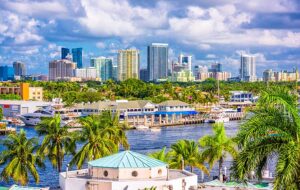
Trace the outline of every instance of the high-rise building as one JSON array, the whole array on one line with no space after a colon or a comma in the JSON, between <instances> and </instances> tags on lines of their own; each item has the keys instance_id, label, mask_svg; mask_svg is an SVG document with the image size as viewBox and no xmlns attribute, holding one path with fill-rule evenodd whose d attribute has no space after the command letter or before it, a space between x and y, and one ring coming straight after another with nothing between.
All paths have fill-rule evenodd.
<instances>
[{"instance_id":1,"label":"high-rise building","mask_svg":"<svg viewBox=\"0 0 300 190\"><path fill-rule=\"evenodd\" d=\"M14 71L13 67L7 66L0 66L0 81L3 81L14 80Z\"/></svg>"},{"instance_id":2,"label":"high-rise building","mask_svg":"<svg viewBox=\"0 0 300 190\"><path fill-rule=\"evenodd\" d=\"M118 80L118 66L117 65L113 65L112 70L112 79L116 81Z\"/></svg>"},{"instance_id":3,"label":"high-rise building","mask_svg":"<svg viewBox=\"0 0 300 190\"><path fill-rule=\"evenodd\" d=\"M82 60L82 48L73 48L72 51L72 55L73 63L74 61L77 65L77 68L81 68L83 67Z\"/></svg>"},{"instance_id":4,"label":"high-rise building","mask_svg":"<svg viewBox=\"0 0 300 190\"><path fill-rule=\"evenodd\" d=\"M14 75L19 76L24 76L26 75L26 71L25 64L19 61L15 61L17 62L13 62Z\"/></svg>"},{"instance_id":5,"label":"high-rise building","mask_svg":"<svg viewBox=\"0 0 300 190\"><path fill-rule=\"evenodd\" d=\"M240 72L240 77L241 81L246 81L251 82L256 81L256 69L255 56L253 55L247 55L243 54L241 55Z\"/></svg>"},{"instance_id":6,"label":"high-rise building","mask_svg":"<svg viewBox=\"0 0 300 190\"><path fill-rule=\"evenodd\" d=\"M148 81L149 80L148 73L148 69L140 69L140 80L144 81Z\"/></svg>"},{"instance_id":7,"label":"high-rise building","mask_svg":"<svg viewBox=\"0 0 300 190\"><path fill-rule=\"evenodd\" d=\"M178 58L178 60L179 64L185 66L187 70L188 69L190 71L192 71L192 56L186 56L182 54L180 54Z\"/></svg>"},{"instance_id":8,"label":"high-rise building","mask_svg":"<svg viewBox=\"0 0 300 190\"><path fill-rule=\"evenodd\" d=\"M66 59L67 57L70 53L70 49L62 47L61 50L61 59Z\"/></svg>"},{"instance_id":9,"label":"high-rise building","mask_svg":"<svg viewBox=\"0 0 300 190\"><path fill-rule=\"evenodd\" d=\"M98 70L94 67L88 67L86 68L79 68L75 69L75 77L80 78L83 80L97 80L99 79L99 75Z\"/></svg>"},{"instance_id":10,"label":"high-rise building","mask_svg":"<svg viewBox=\"0 0 300 190\"><path fill-rule=\"evenodd\" d=\"M95 67L97 69L98 75L100 79L100 81L105 81L113 78L113 60L112 58L102 57L99 57L95 58L91 58L90 63L91 67Z\"/></svg>"},{"instance_id":11,"label":"high-rise building","mask_svg":"<svg viewBox=\"0 0 300 190\"><path fill-rule=\"evenodd\" d=\"M76 63L73 62L69 60L63 59L61 60L56 60L49 62L49 80L65 80L74 76L74 71L76 67Z\"/></svg>"},{"instance_id":12,"label":"high-rise building","mask_svg":"<svg viewBox=\"0 0 300 190\"><path fill-rule=\"evenodd\" d=\"M166 79L168 76L168 44L160 43L152 43L152 44L148 46L147 53L147 63L148 77L147 81L155 81L159 79Z\"/></svg>"},{"instance_id":13,"label":"high-rise building","mask_svg":"<svg viewBox=\"0 0 300 190\"><path fill-rule=\"evenodd\" d=\"M209 72L223 72L222 68L222 64L220 63L214 63L211 65L211 69L210 67Z\"/></svg>"},{"instance_id":14,"label":"high-rise building","mask_svg":"<svg viewBox=\"0 0 300 190\"><path fill-rule=\"evenodd\" d=\"M122 81L127 79L132 78L139 79L139 75L140 59L139 51L135 49L129 49L125 50L119 50L118 53L118 80Z\"/></svg>"}]
</instances>

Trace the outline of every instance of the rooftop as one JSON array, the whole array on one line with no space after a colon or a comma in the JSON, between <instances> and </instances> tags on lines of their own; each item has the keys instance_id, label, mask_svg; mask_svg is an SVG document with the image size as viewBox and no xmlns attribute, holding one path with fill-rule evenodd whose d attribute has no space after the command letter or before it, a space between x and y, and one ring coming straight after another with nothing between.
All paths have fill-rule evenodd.
<instances>
[{"instance_id":1,"label":"rooftop","mask_svg":"<svg viewBox=\"0 0 300 190\"><path fill-rule=\"evenodd\" d=\"M186 106L190 105L186 103L178 100L167 100L169 101L165 101L159 104L161 106Z\"/></svg>"},{"instance_id":2,"label":"rooftop","mask_svg":"<svg viewBox=\"0 0 300 190\"><path fill-rule=\"evenodd\" d=\"M158 160L138 153L130 151L123 151L109 156L92 161L91 160L88 164L93 167L110 168L150 168L157 167L166 166L167 164Z\"/></svg>"}]
</instances>

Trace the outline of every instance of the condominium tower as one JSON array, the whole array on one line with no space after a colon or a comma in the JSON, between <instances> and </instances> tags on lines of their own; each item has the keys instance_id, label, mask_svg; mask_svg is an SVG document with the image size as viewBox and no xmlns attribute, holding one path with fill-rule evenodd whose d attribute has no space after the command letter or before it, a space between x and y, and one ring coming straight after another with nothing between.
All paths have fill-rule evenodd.
<instances>
[{"instance_id":1,"label":"condominium tower","mask_svg":"<svg viewBox=\"0 0 300 190\"><path fill-rule=\"evenodd\" d=\"M182 65L186 67L186 69L189 69L187 70L192 71L192 56L188 56L181 54L180 54L178 58L178 61L179 65Z\"/></svg>"},{"instance_id":2,"label":"condominium tower","mask_svg":"<svg viewBox=\"0 0 300 190\"><path fill-rule=\"evenodd\" d=\"M243 54L241 55L240 72L240 77L241 81L245 81L250 82L256 81L256 69L255 56L253 55L247 55Z\"/></svg>"},{"instance_id":3,"label":"condominium tower","mask_svg":"<svg viewBox=\"0 0 300 190\"><path fill-rule=\"evenodd\" d=\"M55 60L50 62L49 65L49 80L63 80L74 76L74 69L76 68L76 64L69 60L63 59L61 60Z\"/></svg>"},{"instance_id":4,"label":"condominium tower","mask_svg":"<svg viewBox=\"0 0 300 190\"><path fill-rule=\"evenodd\" d=\"M25 64L19 61L15 61L17 62L13 62L14 74L14 75L19 76L24 76L26 75L26 71Z\"/></svg>"},{"instance_id":5,"label":"condominium tower","mask_svg":"<svg viewBox=\"0 0 300 190\"><path fill-rule=\"evenodd\" d=\"M91 58L90 62L91 66L91 67L95 67L97 69L98 75L100 79L100 81L105 81L113 78L113 60L112 58L102 57L97 57L95 58Z\"/></svg>"},{"instance_id":6,"label":"condominium tower","mask_svg":"<svg viewBox=\"0 0 300 190\"><path fill-rule=\"evenodd\" d=\"M119 50L118 53L118 80L122 81L127 79L132 78L139 79L139 74L140 60L139 51L135 49L129 49L125 50Z\"/></svg>"},{"instance_id":7,"label":"condominium tower","mask_svg":"<svg viewBox=\"0 0 300 190\"><path fill-rule=\"evenodd\" d=\"M61 59L66 59L69 54L70 54L70 50L67 48L62 47L61 50Z\"/></svg>"},{"instance_id":8,"label":"condominium tower","mask_svg":"<svg viewBox=\"0 0 300 190\"><path fill-rule=\"evenodd\" d=\"M148 73L147 77L149 81L155 81L159 79L164 79L168 77L168 44L158 43L152 43L152 44L148 46L147 54L147 69Z\"/></svg>"}]
</instances>

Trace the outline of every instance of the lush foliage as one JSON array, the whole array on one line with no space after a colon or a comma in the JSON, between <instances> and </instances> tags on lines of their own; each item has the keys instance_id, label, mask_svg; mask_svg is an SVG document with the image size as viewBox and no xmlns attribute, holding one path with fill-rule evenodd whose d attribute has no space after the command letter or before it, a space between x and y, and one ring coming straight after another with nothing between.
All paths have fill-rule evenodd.
<instances>
[{"instance_id":1,"label":"lush foliage","mask_svg":"<svg viewBox=\"0 0 300 190\"><path fill-rule=\"evenodd\" d=\"M262 92L257 109L254 110L255 115L242 125L237 137L238 142L241 150L234 163L232 170L236 179L243 180L248 180L248 174L252 171L256 171L257 177L261 178L262 171L268 163L268 158L273 156L277 159L274 186L274 190L287 189L300 189L300 118L297 107L297 97L287 90L288 89L275 87Z\"/></svg>"},{"instance_id":2,"label":"lush foliage","mask_svg":"<svg viewBox=\"0 0 300 190\"><path fill-rule=\"evenodd\" d=\"M4 116L3 115L3 110L1 106L0 109L0 122L2 120Z\"/></svg>"},{"instance_id":3,"label":"lush foliage","mask_svg":"<svg viewBox=\"0 0 300 190\"><path fill-rule=\"evenodd\" d=\"M218 123L214 124L213 129L214 134L212 135L207 135L201 138L199 141L200 146L203 148L202 156L205 158L211 169L218 160L219 164L219 177L220 181L223 181L223 164L228 153L233 157L236 157L237 153L234 141L230 138L226 136L225 128L223 123Z\"/></svg>"},{"instance_id":4,"label":"lush foliage","mask_svg":"<svg viewBox=\"0 0 300 190\"><path fill-rule=\"evenodd\" d=\"M14 94L0 94L0 99L5 100L21 100L21 96Z\"/></svg>"},{"instance_id":5,"label":"lush foliage","mask_svg":"<svg viewBox=\"0 0 300 190\"><path fill-rule=\"evenodd\" d=\"M119 150L119 146L123 146L126 149L130 148L124 131L119 124L118 114L112 115L111 112L104 112L99 116L95 115L80 119L83 129L80 135L79 140L85 143L82 147L76 154L71 161L70 166L75 165L79 168L81 168L84 162L87 161L93 160L115 153Z\"/></svg>"},{"instance_id":6,"label":"lush foliage","mask_svg":"<svg viewBox=\"0 0 300 190\"><path fill-rule=\"evenodd\" d=\"M43 135L45 137L44 138L38 151L39 155L43 156L42 157L46 156L51 162L53 166L53 167L57 168L58 172L61 172L62 168L62 164L65 154L70 153L75 153L76 147L75 141L73 137L73 135L68 132L68 128L66 126L62 126L61 122L61 118L60 115L56 115L52 118L44 118L41 122L41 123L36 126L36 130L39 135Z\"/></svg>"},{"instance_id":7,"label":"lush foliage","mask_svg":"<svg viewBox=\"0 0 300 190\"><path fill-rule=\"evenodd\" d=\"M1 178L7 182L10 178L16 182L22 185L26 185L28 183L30 174L38 184L40 179L37 171L37 167L42 167L43 169L44 165L40 157L35 154L37 150L38 146L38 139L36 138L27 139L25 131L21 130L19 134L12 134L8 135L6 139L1 143L7 148L1 153L0 160L0 164L5 166L1 173Z\"/></svg>"},{"instance_id":8,"label":"lush foliage","mask_svg":"<svg viewBox=\"0 0 300 190\"><path fill-rule=\"evenodd\" d=\"M72 82L48 82L26 81L31 83L32 86L42 86L44 89L44 99L49 100L55 97L61 97L66 104L70 105L81 102L92 102L106 99L110 100L121 99L147 99L157 103L171 99L176 99L191 103L200 103L204 104L217 101L217 81L214 79L208 79L203 82L175 83L168 82L158 83L148 83L135 79L129 79L121 82L116 82L112 80L109 80L104 83L93 81L89 81L84 83ZM229 100L229 91L236 90L245 90L257 94L263 90L268 86L285 86L292 90L295 86L293 82L272 83L256 82L252 83L238 82L230 82L220 81L220 95Z\"/></svg>"}]
</instances>

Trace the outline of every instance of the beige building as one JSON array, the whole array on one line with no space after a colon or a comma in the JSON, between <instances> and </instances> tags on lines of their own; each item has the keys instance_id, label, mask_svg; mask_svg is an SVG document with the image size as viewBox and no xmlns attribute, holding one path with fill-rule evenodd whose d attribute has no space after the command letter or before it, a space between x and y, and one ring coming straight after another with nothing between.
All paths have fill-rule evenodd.
<instances>
[{"instance_id":1,"label":"beige building","mask_svg":"<svg viewBox=\"0 0 300 190\"><path fill-rule=\"evenodd\" d=\"M139 51L135 49L129 49L125 50L119 50L118 53L118 80L121 81L131 78L139 79L140 57L139 52Z\"/></svg>"},{"instance_id":2,"label":"beige building","mask_svg":"<svg viewBox=\"0 0 300 190\"><path fill-rule=\"evenodd\" d=\"M59 60L55 60L50 62L49 65L49 80L64 80L67 78L73 77L74 75L74 71L76 68L76 63L73 62L67 59L63 59Z\"/></svg>"},{"instance_id":3,"label":"beige building","mask_svg":"<svg viewBox=\"0 0 300 190\"><path fill-rule=\"evenodd\" d=\"M35 100L42 101L43 99L43 88L41 87L29 87L29 83L21 83L20 86L11 87L1 86L0 87L0 94L13 94L21 96L22 100Z\"/></svg>"},{"instance_id":4,"label":"beige building","mask_svg":"<svg viewBox=\"0 0 300 190\"><path fill-rule=\"evenodd\" d=\"M203 81L209 78L213 78L217 80L223 81L227 81L229 77L230 78L231 77L231 73L229 72L201 72L197 74L199 75L198 76L197 78L201 81Z\"/></svg>"},{"instance_id":5,"label":"beige building","mask_svg":"<svg viewBox=\"0 0 300 190\"><path fill-rule=\"evenodd\" d=\"M299 74L298 70L288 71L283 71L275 72L277 71L272 71L272 69L268 69L263 72L263 81L283 82L296 81L296 80L299 81Z\"/></svg>"}]
</instances>

